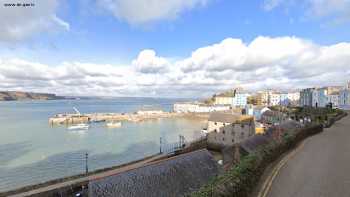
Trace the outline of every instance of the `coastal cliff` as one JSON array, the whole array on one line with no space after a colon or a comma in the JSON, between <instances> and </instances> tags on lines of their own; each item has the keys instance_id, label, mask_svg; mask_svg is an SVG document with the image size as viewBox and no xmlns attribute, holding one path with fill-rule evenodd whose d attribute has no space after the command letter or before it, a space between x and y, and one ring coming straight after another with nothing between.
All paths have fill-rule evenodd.
<instances>
[{"instance_id":1,"label":"coastal cliff","mask_svg":"<svg viewBox=\"0 0 350 197\"><path fill-rule=\"evenodd\" d=\"M64 97L58 96L54 95L56 94L40 93L23 92L15 91L0 91L0 101L6 101L25 100L53 100L64 99Z\"/></svg>"}]
</instances>

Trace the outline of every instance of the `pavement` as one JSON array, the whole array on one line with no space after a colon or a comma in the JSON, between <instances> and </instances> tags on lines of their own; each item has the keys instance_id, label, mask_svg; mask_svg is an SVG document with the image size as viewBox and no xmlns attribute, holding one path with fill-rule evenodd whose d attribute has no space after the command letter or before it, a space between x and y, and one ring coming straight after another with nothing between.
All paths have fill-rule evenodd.
<instances>
[{"instance_id":1,"label":"pavement","mask_svg":"<svg viewBox=\"0 0 350 197\"><path fill-rule=\"evenodd\" d=\"M266 184L265 194L259 195L263 197L350 197L350 114L337 122L330 128L326 129L320 134L308 138L292 152L285 157L277 166L277 170L273 171L273 175L269 184Z\"/></svg>"}]
</instances>

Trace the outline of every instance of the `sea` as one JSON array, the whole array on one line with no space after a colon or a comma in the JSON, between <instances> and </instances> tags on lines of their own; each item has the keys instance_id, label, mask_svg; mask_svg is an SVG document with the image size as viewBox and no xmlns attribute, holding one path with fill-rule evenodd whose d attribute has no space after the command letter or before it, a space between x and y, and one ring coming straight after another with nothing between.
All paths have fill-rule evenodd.
<instances>
[{"instance_id":1,"label":"sea","mask_svg":"<svg viewBox=\"0 0 350 197\"><path fill-rule=\"evenodd\" d=\"M181 99L147 98L112 98L106 99L59 100L45 101L12 101L0 102L0 192L16 189L21 187L45 182L51 180L84 173L87 167L89 171L120 165L159 153L160 149L160 138L162 138L162 150L179 141L179 135L184 136L186 141L193 141L201 136L200 130L205 126L206 122L198 119L180 118L168 118L138 122L122 122L122 127L113 129L106 128L106 123L92 123L87 131L70 131L65 125L53 126L49 124L48 119L56 114L63 113L74 113L73 107L77 108L81 113L112 112L125 113L132 113L138 110L148 108L161 109L165 111L171 111L174 103L185 100Z\"/></svg>"}]
</instances>

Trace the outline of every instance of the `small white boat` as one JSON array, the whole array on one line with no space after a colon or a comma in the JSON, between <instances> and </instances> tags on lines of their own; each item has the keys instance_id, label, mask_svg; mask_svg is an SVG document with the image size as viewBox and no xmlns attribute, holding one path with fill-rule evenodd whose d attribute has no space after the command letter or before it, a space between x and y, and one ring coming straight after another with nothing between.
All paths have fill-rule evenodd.
<instances>
[{"instance_id":1,"label":"small white boat","mask_svg":"<svg viewBox=\"0 0 350 197\"><path fill-rule=\"evenodd\" d=\"M70 126L69 125L68 130L88 130L89 129L89 125L87 124L78 124Z\"/></svg>"},{"instance_id":2,"label":"small white boat","mask_svg":"<svg viewBox=\"0 0 350 197\"><path fill-rule=\"evenodd\" d=\"M203 128L202 131L202 133L207 134L208 134L208 132L206 128Z\"/></svg>"},{"instance_id":3,"label":"small white boat","mask_svg":"<svg viewBox=\"0 0 350 197\"><path fill-rule=\"evenodd\" d=\"M118 128L122 126L121 122L110 122L106 124L108 128Z\"/></svg>"}]
</instances>

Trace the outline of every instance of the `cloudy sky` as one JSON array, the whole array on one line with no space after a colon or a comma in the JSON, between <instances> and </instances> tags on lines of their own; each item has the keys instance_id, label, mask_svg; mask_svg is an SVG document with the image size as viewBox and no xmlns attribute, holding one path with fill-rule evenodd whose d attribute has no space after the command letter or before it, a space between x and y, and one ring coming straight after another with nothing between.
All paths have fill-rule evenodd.
<instances>
[{"instance_id":1,"label":"cloudy sky","mask_svg":"<svg viewBox=\"0 0 350 197\"><path fill-rule=\"evenodd\" d=\"M48 0L0 0L0 90L15 90L56 93L60 95L133 96L179 97L204 97L219 91L238 86L251 90L274 88L283 90L326 85L343 85L350 77L350 0L264 0L258 1L234 0ZM4 4L13 3L31 3L35 6L8 6Z\"/></svg>"}]
</instances>

